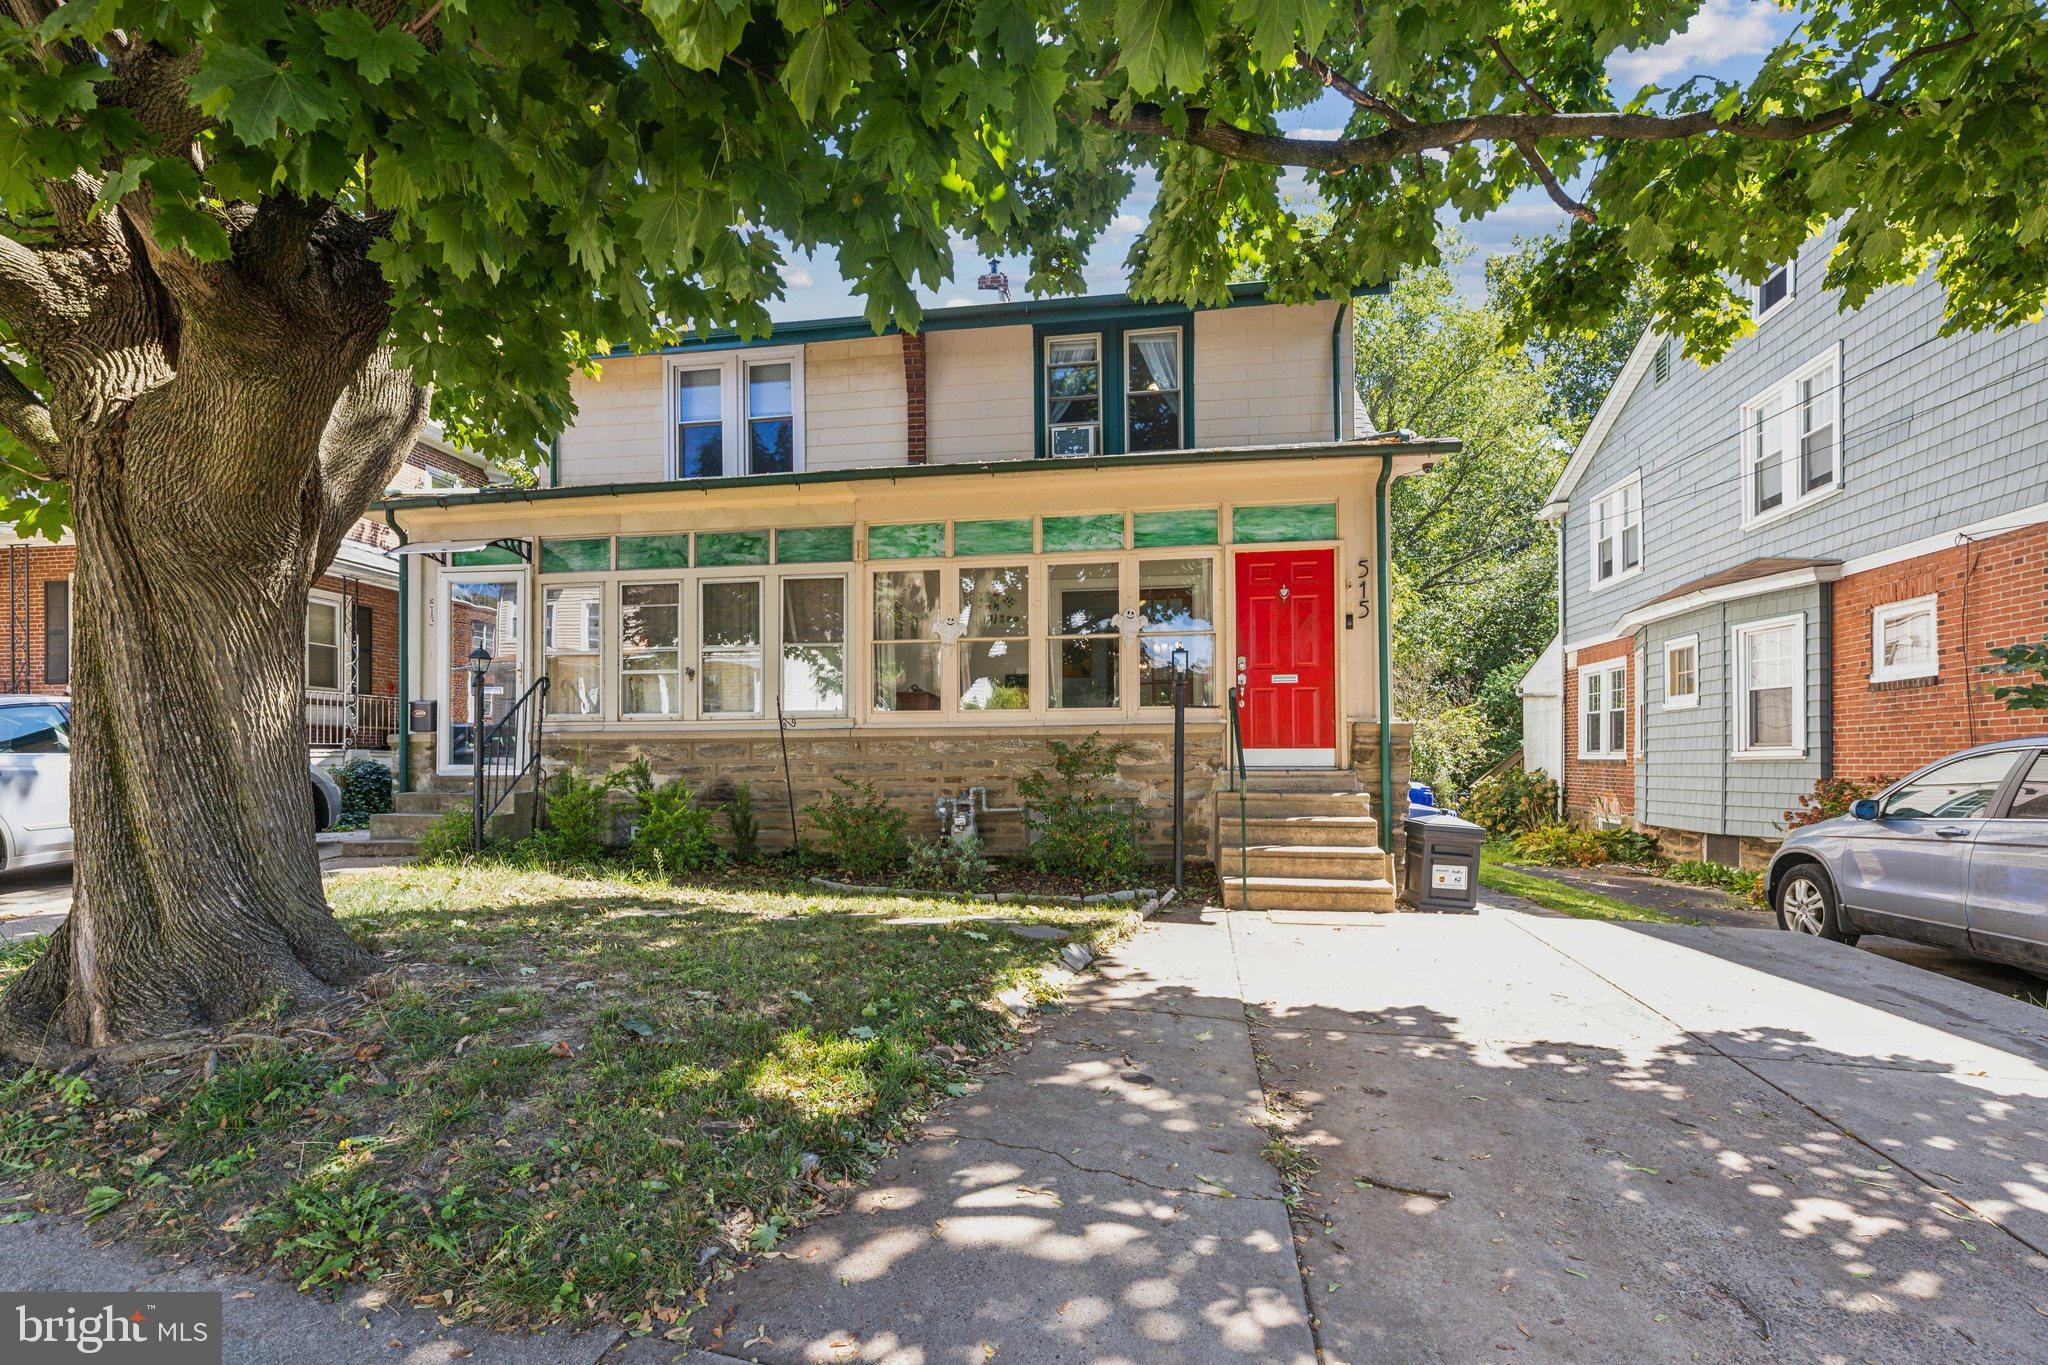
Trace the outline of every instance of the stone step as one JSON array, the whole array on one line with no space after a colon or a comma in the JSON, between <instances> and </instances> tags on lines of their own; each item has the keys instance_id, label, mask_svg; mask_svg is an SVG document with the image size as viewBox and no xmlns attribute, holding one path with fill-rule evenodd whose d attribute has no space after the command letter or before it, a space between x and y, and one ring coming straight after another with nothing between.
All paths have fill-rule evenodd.
<instances>
[{"instance_id":1,"label":"stone step","mask_svg":"<svg viewBox=\"0 0 2048 1365\"><path fill-rule=\"evenodd\" d=\"M1317 815L1371 816L1371 799L1363 793L1267 793L1254 790L1242 794L1225 792L1216 798L1220 815L1233 817L1242 810L1249 817L1279 817Z\"/></svg>"},{"instance_id":2,"label":"stone step","mask_svg":"<svg viewBox=\"0 0 2048 1365\"><path fill-rule=\"evenodd\" d=\"M1252 817L1241 822L1234 810L1220 809L1217 825L1219 847L1228 850L1244 844L1256 845L1378 846L1378 822L1366 815L1303 815L1280 817Z\"/></svg>"},{"instance_id":3,"label":"stone step","mask_svg":"<svg viewBox=\"0 0 2048 1365\"><path fill-rule=\"evenodd\" d=\"M1362 779L1353 769L1316 770L1280 770L1254 769L1249 772L1244 785L1248 792L1348 793L1364 790ZM1235 790L1234 776L1226 773L1226 789Z\"/></svg>"},{"instance_id":4,"label":"stone step","mask_svg":"<svg viewBox=\"0 0 2048 1365\"><path fill-rule=\"evenodd\" d=\"M396 793L394 797L395 810L402 813L435 813L466 804L470 799L469 791L437 790L422 790Z\"/></svg>"},{"instance_id":5,"label":"stone step","mask_svg":"<svg viewBox=\"0 0 2048 1365\"><path fill-rule=\"evenodd\" d=\"M334 857L341 859L409 859L415 856L417 850L415 841L410 838L373 837L351 840Z\"/></svg>"},{"instance_id":6,"label":"stone step","mask_svg":"<svg viewBox=\"0 0 2048 1365\"><path fill-rule=\"evenodd\" d=\"M1388 877L1388 855L1377 847L1366 845L1269 845L1250 846L1227 854L1220 872L1232 875L1327 878L1371 880Z\"/></svg>"},{"instance_id":7,"label":"stone step","mask_svg":"<svg viewBox=\"0 0 2048 1365\"><path fill-rule=\"evenodd\" d=\"M372 837L390 839L414 839L441 818L442 811L399 811L372 815L369 821L369 830Z\"/></svg>"},{"instance_id":8,"label":"stone step","mask_svg":"<svg viewBox=\"0 0 2048 1365\"><path fill-rule=\"evenodd\" d=\"M1395 891L1392 882L1383 878L1347 878L1260 876L1225 876L1220 879L1224 907L1269 911L1307 911L1361 913L1386 913L1395 910Z\"/></svg>"}]
</instances>

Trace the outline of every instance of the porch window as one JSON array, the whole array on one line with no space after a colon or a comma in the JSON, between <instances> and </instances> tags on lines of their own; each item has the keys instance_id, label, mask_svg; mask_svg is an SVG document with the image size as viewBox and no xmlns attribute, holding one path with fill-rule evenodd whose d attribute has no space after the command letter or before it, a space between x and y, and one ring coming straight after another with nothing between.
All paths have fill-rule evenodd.
<instances>
[{"instance_id":1,"label":"porch window","mask_svg":"<svg viewBox=\"0 0 2048 1365\"><path fill-rule=\"evenodd\" d=\"M724 472L723 376L720 368L678 370L675 375L677 410L677 471L680 478L720 477Z\"/></svg>"},{"instance_id":2,"label":"porch window","mask_svg":"<svg viewBox=\"0 0 2048 1365\"><path fill-rule=\"evenodd\" d=\"M1699 698L1698 657L1698 637L1694 634L1667 641L1665 648L1665 709L1679 709L1697 706Z\"/></svg>"},{"instance_id":3,"label":"porch window","mask_svg":"<svg viewBox=\"0 0 2048 1365\"><path fill-rule=\"evenodd\" d=\"M342 687L342 615L339 600L315 596L309 601L305 637L305 682L309 689L337 691Z\"/></svg>"},{"instance_id":4,"label":"porch window","mask_svg":"<svg viewBox=\"0 0 2048 1365\"><path fill-rule=\"evenodd\" d=\"M1580 671L1580 757L1590 759L1622 758L1626 754L1627 668L1625 659L1610 663L1587 666Z\"/></svg>"},{"instance_id":5,"label":"porch window","mask_svg":"<svg viewBox=\"0 0 2048 1365\"><path fill-rule=\"evenodd\" d=\"M1183 446L1181 374L1181 334L1178 328L1128 334L1125 339L1126 357L1126 451L1133 452L1176 450Z\"/></svg>"},{"instance_id":6,"label":"porch window","mask_svg":"<svg viewBox=\"0 0 2048 1365\"><path fill-rule=\"evenodd\" d=\"M1113 562L1097 563L1056 563L1048 567L1048 596L1050 611L1051 706L1065 709L1108 709L1120 706L1121 637L1116 624L1120 607L1118 565Z\"/></svg>"},{"instance_id":7,"label":"porch window","mask_svg":"<svg viewBox=\"0 0 2048 1365\"><path fill-rule=\"evenodd\" d=\"M1796 617L1736 627L1733 635L1737 678L1735 755L1750 757L1799 757L1804 752L1804 618Z\"/></svg>"},{"instance_id":8,"label":"porch window","mask_svg":"<svg viewBox=\"0 0 2048 1365\"><path fill-rule=\"evenodd\" d=\"M1144 707L1170 707L1173 703L1172 652L1177 647L1186 647L1189 673L1186 705L1193 708L1213 705L1214 646L1213 563L1207 558L1145 560L1139 564L1139 609L1141 625L1139 640L1139 706Z\"/></svg>"},{"instance_id":9,"label":"porch window","mask_svg":"<svg viewBox=\"0 0 2048 1365\"><path fill-rule=\"evenodd\" d=\"M1932 677L1938 673L1937 596L1929 595L1910 600L1882 605L1873 610L1873 667L1870 681L1877 682Z\"/></svg>"},{"instance_id":10,"label":"porch window","mask_svg":"<svg viewBox=\"0 0 2048 1365\"><path fill-rule=\"evenodd\" d=\"M1840 368L1836 352L1831 350L1744 404L1741 413L1745 522L1753 523L1784 514L1834 490L1841 480Z\"/></svg>"},{"instance_id":11,"label":"porch window","mask_svg":"<svg viewBox=\"0 0 2048 1365\"><path fill-rule=\"evenodd\" d=\"M1101 338L1097 336L1048 338L1045 351L1048 449L1052 456L1083 456L1097 454L1101 447Z\"/></svg>"},{"instance_id":12,"label":"porch window","mask_svg":"<svg viewBox=\"0 0 2048 1365\"><path fill-rule=\"evenodd\" d=\"M761 715L762 709L763 661L762 648L762 584L759 579L706 581L700 584L699 622L702 635L701 682L701 714L706 718Z\"/></svg>"},{"instance_id":13,"label":"porch window","mask_svg":"<svg viewBox=\"0 0 2048 1365\"><path fill-rule=\"evenodd\" d=\"M1025 710L1031 705L1029 568L1021 565L963 567L959 575L961 642L960 709L970 711Z\"/></svg>"},{"instance_id":14,"label":"porch window","mask_svg":"<svg viewBox=\"0 0 2048 1365\"><path fill-rule=\"evenodd\" d=\"M623 583L620 589L620 635L621 713L628 716L674 717L681 713L681 583L673 582Z\"/></svg>"},{"instance_id":15,"label":"porch window","mask_svg":"<svg viewBox=\"0 0 2048 1365\"><path fill-rule=\"evenodd\" d=\"M1642 518L1640 477L1634 475L1601 494L1593 503L1591 583L1596 587L1634 574L1642 568Z\"/></svg>"},{"instance_id":16,"label":"porch window","mask_svg":"<svg viewBox=\"0 0 2048 1365\"><path fill-rule=\"evenodd\" d=\"M794 419L792 365L786 361L747 365L747 472L751 474L788 473L794 469Z\"/></svg>"},{"instance_id":17,"label":"porch window","mask_svg":"<svg viewBox=\"0 0 2048 1365\"><path fill-rule=\"evenodd\" d=\"M937 627L940 615L940 572L936 570L880 571L873 576L874 708L879 713L938 711L942 705Z\"/></svg>"},{"instance_id":18,"label":"porch window","mask_svg":"<svg viewBox=\"0 0 2048 1365\"><path fill-rule=\"evenodd\" d=\"M592 582L547 587L544 596L543 663L549 682L546 709L551 716L593 719L601 714L602 584Z\"/></svg>"},{"instance_id":19,"label":"porch window","mask_svg":"<svg viewBox=\"0 0 2048 1365\"><path fill-rule=\"evenodd\" d=\"M845 580L837 576L792 578L782 579L781 695L784 709L792 714L843 715L846 710Z\"/></svg>"}]
</instances>

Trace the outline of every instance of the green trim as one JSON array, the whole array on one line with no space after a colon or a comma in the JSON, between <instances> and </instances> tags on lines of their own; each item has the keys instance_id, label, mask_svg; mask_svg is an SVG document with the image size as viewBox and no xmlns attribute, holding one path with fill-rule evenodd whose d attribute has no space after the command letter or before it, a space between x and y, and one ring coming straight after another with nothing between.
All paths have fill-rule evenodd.
<instances>
[{"instance_id":1,"label":"green trim","mask_svg":"<svg viewBox=\"0 0 2048 1365\"><path fill-rule=\"evenodd\" d=\"M1378 830L1383 850L1394 850L1392 825L1394 785L1392 764L1391 599L1391 571L1389 537L1389 492L1393 471L1393 457L1383 457L1375 494L1374 612L1377 624L1378 706L1380 801Z\"/></svg>"},{"instance_id":2,"label":"green trim","mask_svg":"<svg viewBox=\"0 0 2048 1365\"><path fill-rule=\"evenodd\" d=\"M498 545L490 545L478 549L457 551L451 555L452 567L481 567L522 566L528 561L513 551Z\"/></svg>"},{"instance_id":3,"label":"green trim","mask_svg":"<svg viewBox=\"0 0 2048 1365\"><path fill-rule=\"evenodd\" d=\"M409 791L411 766L410 737L409 608L410 604L409 555L398 555L397 560L397 692L399 712L396 740L396 791ZM386 509L385 520L396 536L401 547L407 543L408 535L398 524L394 512Z\"/></svg>"},{"instance_id":4,"label":"green trim","mask_svg":"<svg viewBox=\"0 0 2048 1365\"><path fill-rule=\"evenodd\" d=\"M867 538L867 557L871 559L897 559L943 557L946 553L946 523L941 521L869 526Z\"/></svg>"},{"instance_id":5,"label":"green trim","mask_svg":"<svg viewBox=\"0 0 2048 1365\"><path fill-rule=\"evenodd\" d=\"M1233 507L1232 526L1233 540L1238 543L1264 543L1337 539L1338 531L1336 505L1331 503Z\"/></svg>"},{"instance_id":6,"label":"green trim","mask_svg":"<svg viewBox=\"0 0 2048 1365\"><path fill-rule=\"evenodd\" d=\"M1125 517L1123 513L1101 513L1075 516L1042 518L1043 550L1047 553L1112 550L1120 551L1126 548Z\"/></svg>"},{"instance_id":7,"label":"green trim","mask_svg":"<svg viewBox=\"0 0 2048 1365\"><path fill-rule=\"evenodd\" d=\"M612 568L612 543L609 537L587 538L543 538L540 543L538 569L541 574L604 572Z\"/></svg>"},{"instance_id":8,"label":"green trim","mask_svg":"<svg viewBox=\"0 0 2048 1365\"><path fill-rule=\"evenodd\" d=\"M697 532L696 561L698 568L767 565L770 555L768 531L747 531Z\"/></svg>"},{"instance_id":9,"label":"green trim","mask_svg":"<svg viewBox=\"0 0 2048 1365\"><path fill-rule=\"evenodd\" d=\"M1033 525L1031 518L957 521L953 524L954 554L961 556L1008 554L1031 554L1034 548Z\"/></svg>"},{"instance_id":10,"label":"green trim","mask_svg":"<svg viewBox=\"0 0 2048 1365\"><path fill-rule=\"evenodd\" d=\"M775 533L775 556L778 563L828 563L849 562L853 560L853 526L837 526L778 529Z\"/></svg>"},{"instance_id":11,"label":"green trim","mask_svg":"<svg viewBox=\"0 0 2048 1365\"><path fill-rule=\"evenodd\" d=\"M507 485L432 493L375 502L372 509L400 511L619 497L650 493L741 491L751 494L771 488L803 489L858 482L969 478L1045 473L1044 461L1012 459L966 463L878 466L776 474L571 485L558 488L525 488ZM1276 463L1339 457L1375 458L1390 455L1449 456L1461 448L1457 440L1374 440L1356 442L1318 442L1280 447L1238 447L1063 458L1061 466L1076 471L1138 470L1248 463Z\"/></svg>"},{"instance_id":12,"label":"green trim","mask_svg":"<svg viewBox=\"0 0 2048 1365\"><path fill-rule=\"evenodd\" d=\"M688 533L622 536L617 538L616 563L619 570L659 570L688 568L691 564L691 538Z\"/></svg>"},{"instance_id":13,"label":"green trim","mask_svg":"<svg viewBox=\"0 0 2048 1365\"><path fill-rule=\"evenodd\" d=\"M548 459L549 484L553 486L559 484L559 469L560 439L558 435L550 441Z\"/></svg>"},{"instance_id":14,"label":"green trim","mask_svg":"<svg viewBox=\"0 0 2048 1365\"><path fill-rule=\"evenodd\" d=\"M1139 549L1183 546L1216 545L1219 539L1219 513L1215 508L1174 511L1135 513L1133 520L1133 547Z\"/></svg>"}]
</instances>

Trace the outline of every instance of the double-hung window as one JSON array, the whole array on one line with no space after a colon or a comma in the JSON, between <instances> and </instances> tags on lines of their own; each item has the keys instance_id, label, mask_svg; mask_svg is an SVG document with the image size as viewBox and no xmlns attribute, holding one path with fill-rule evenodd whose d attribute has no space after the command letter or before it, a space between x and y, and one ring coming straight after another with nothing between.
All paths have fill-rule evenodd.
<instances>
[{"instance_id":1,"label":"double-hung window","mask_svg":"<svg viewBox=\"0 0 2048 1365\"><path fill-rule=\"evenodd\" d=\"M337 691L342 687L343 621L340 599L315 595L309 600L305 637L305 684L310 689Z\"/></svg>"},{"instance_id":2,"label":"double-hung window","mask_svg":"<svg viewBox=\"0 0 2048 1365\"><path fill-rule=\"evenodd\" d=\"M1840 363L1838 353L1832 349L1743 405L1741 417L1745 522L1773 519L1834 490L1841 481Z\"/></svg>"},{"instance_id":3,"label":"double-hung window","mask_svg":"<svg viewBox=\"0 0 2048 1365\"><path fill-rule=\"evenodd\" d=\"M877 571L873 576L873 709L885 713L935 711L942 708L939 631L941 613L940 572L935 569Z\"/></svg>"},{"instance_id":4,"label":"double-hung window","mask_svg":"<svg viewBox=\"0 0 2048 1365\"><path fill-rule=\"evenodd\" d=\"M1802 758L1805 750L1805 658L1803 617L1797 616L1738 626L1733 631L1732 652L1736 685L1733 753L1739 757L1770 758Z\"/></svg>"},{"instance_id":5,"label":"double-hung window","mask_svg":"<svg viewBox=\"0 0 2048 1365\"><path fill-rule=\"evenodd\" d=\"M1101 452L1102 381L1101 336L1050 337L1045 344L1045 367L1046 423L1049 454L1056 456L1088 456Z\"/></svg>"},{"instance_id":6,"label":"double-hung window","mask_svg":"<svg viewBox=\"0 0 2048 1365\"><path fill-rule=\"evenodd\" d=\"M1873 609L1871 682L1883 682L1932 677L1938 673L1938 596L1932 595L1882 605Z\"/></svg>"},{"instance_id":7,"label":"double-hung window","mask_svg":"<svg viewBox=\"0 0 2048 1365\"><path fill-rule=\"evenodd\" d=\"M1114 562L1053 563L1047 570L1051 673L1049 705L1063 709L1112 709L1121 706L1120 566Z\"/></svg>"},{"instance_id":8,"label":"double-hung window","mask_svg":"<svg viewBox=\"0 0 2048 1365\"><path fill-rule=\"evenodd\" d=\"M1580 757L1588 759L1618 759L1626 755L1626 720L1628 708L1627 660L1617 660L1610 663L1589 665L1580 670Z\"/></svg>"},{"instance_id":9,"label":"double-hung window","mask_svg":"<svg viewBox=\"0 0 2048 1365\"><path fill-rule=\"evenodd\" d=\"M1188 680L1186 704L1191 707L1213 706L1214 641L1213 562L1207 557L1182 559L1148 559L1139 564L1139 706L1144 707L1170 707L1174 700L1173 654L1176 649L1185 649Z\"/></svg>"},{"instance_id":10,"label":"double-hung window","mask_svg":"<svg viewBox=\"0 0 2048 1365\"><path fill-rule=\"evenodd\" d=\"M1698 644L1697 634L1670 639L1665 645L1665 709L1678 709L1696 707L1699 701Z\"/></svg>"},{"instance_id":11,"label":"double-hung window","mask_svg":"<svg viewBox=\"0 0 2048 1365\"><path fill-rule=\"evenodd\" d=\"M803 370L801 349L676 357L669 366L672 477L688 479L797 472L803 468Z\"/></svg>"},{"instance_id":12,"label":"double-hung window","mask_svg":"<svg viewBox=\"0 0 2048 1365\"><path fill-rule=\"evenodd\" d=\"M787 577L782 580L781 694L784 710L789 714L845 715L847 707L845 578L835 576Z\"/></svg>"},{"instance_id":13,"label":"double-hung window","mask_svg":"<svg viewBox=\"0 0 2048 1365\"><path fill-rule=\"evenodd\" d=\"M959 706L963 711L1024 710L1031 706L1030 653L1030 571L1025 564L963 567L959 570L960 680Z\"/></svg>"},{"instance_id":14,"label":"double-hung window","mask_svg":"<svg viewBox=\"0 0 2048 1365\"><path fill-rule=\"evenodd\" d=\"M596 718L603 714L601 689L604 585L595 581L546 586L544 593L543 660L549 683L546 708L552 716Z\"/></svg>"},{"instance_id":15,"label":"double-hung window","mask_svg":"<svg viewBox=\"0 0 2048 1365\"><path fill-rule=\"evenodd\" d=\"M676 717L682 713L682 584L677 580L651 582L625 582L620 585L620 630L619 651L621 715L637 717Z\"/></svg>"},{"instance_id":16,"label":"double-hung window","mask_svg":"<svg viewBox=\"0 0 2048 1365\"><path fill-rule=\"evenodd\" d=\"M1594 588L1631 575L1642 569L1642 515L1640 477L1632 474L1628 479L1601 494L1593 503L1591 537L1591 580Z\"/></svg>"},{"instance_id":17,"label":"double-hung window","mask_svg":"<svg viewBox=\"0 0 2048 1365\"><path fill-rule=\"evenodd\" d=\"M700 713L704 718L757 717L763 714L762 579L704 580L699 583L698 617L701 655Z\"/></svg>"},{"instance_id":18,"label":"double-hung window","mask_svg":"<svg viewBox=\"0 0 2048 1365\"><path fill-rule=\"evenodd\" d=\"M1173 328L1132 333L1125 334L1126 369L1125 420L1127 453L1174 450L1183 447L1183 414L1181 329Z\"/></svg>"},{"instance_id":19,"label":"double-hung window","mask_svg":"<svg viewBox=\"0 0 2048 1365\"><path fill-rule=\"evenodd\" d=\"M1789 260L1772 269L1752 290L1753 315L1760 322L1792 298L1794 285L1794 262Z\"/></svg>"}]
</instances>

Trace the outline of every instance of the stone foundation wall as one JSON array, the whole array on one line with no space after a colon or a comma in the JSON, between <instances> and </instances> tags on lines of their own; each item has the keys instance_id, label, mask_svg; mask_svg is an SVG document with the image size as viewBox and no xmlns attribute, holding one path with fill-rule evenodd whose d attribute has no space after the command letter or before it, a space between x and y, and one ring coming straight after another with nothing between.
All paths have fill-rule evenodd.
<instances>
[{"instance_id":1,"label":"stone foundation wall","mask_svg":"<svg viewBox=\"0 0 2048 1365\"><path fill-rule=\"evenodd\" d=\"M808 839L813 831L803 812L837 788L839 775L872 781L881 794L909 813L912 837L936 834L935 799L980 785L989 807L1019 806L1018 779L1050 763L1049 741L1076 742L1092 732L1124 745L1111 791L1145 813L1147 846L1158 856L1170 856L1173 758L1170 725L1112 725L1050 729L949 726L943 729L792 731L787 736L791 782L785 785L781 742L775 729L708 732L553 731L544 738L544 759L551 770L570 765L594 776L644 756L658 779L684 778L705 804L722 804L739 783L749 783L764 848L785 848L790 844L789 789L793 785L799 823ZM1221 780L1224 738L1216 727L1188 727L1185 799L1188 856L1208 860L1211 831L1203 814ZM1011 812L980 815L981 836L992 853L1016 853L1024 847L1025 816ZM433 736L412 736L414 785L461 786L462 778L433 777Z\"/></svg>"}]
</instances>

